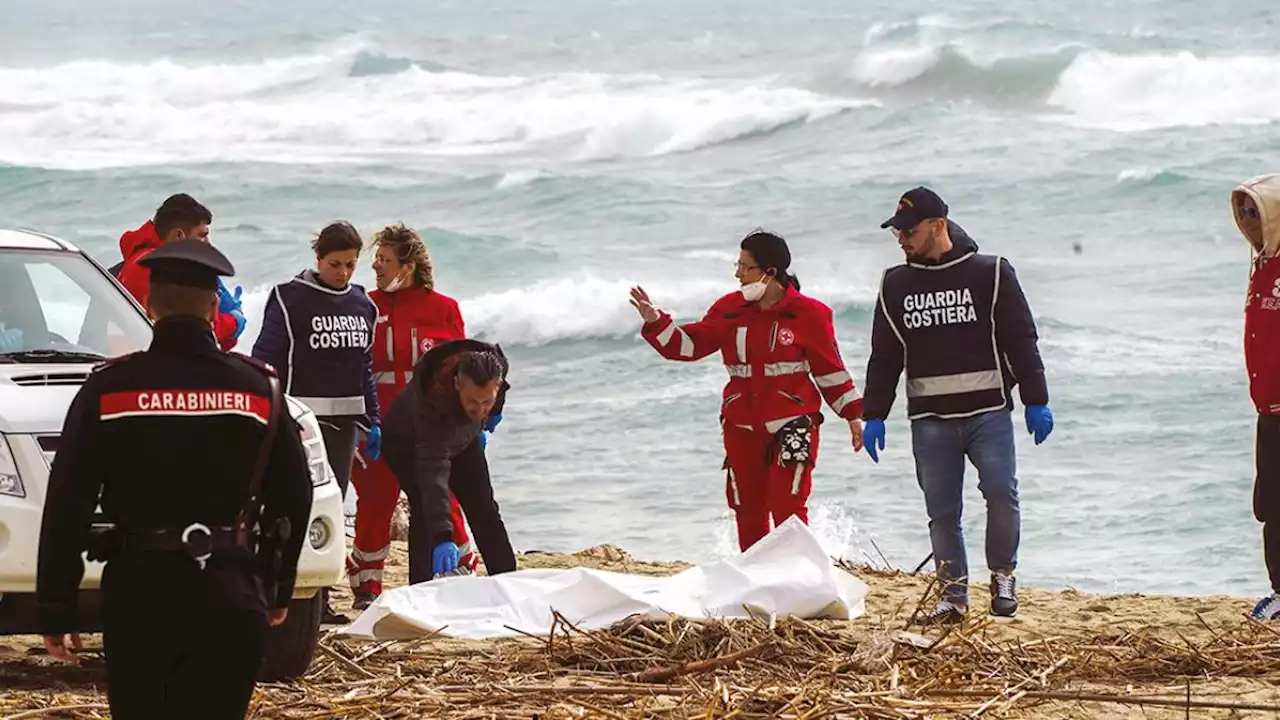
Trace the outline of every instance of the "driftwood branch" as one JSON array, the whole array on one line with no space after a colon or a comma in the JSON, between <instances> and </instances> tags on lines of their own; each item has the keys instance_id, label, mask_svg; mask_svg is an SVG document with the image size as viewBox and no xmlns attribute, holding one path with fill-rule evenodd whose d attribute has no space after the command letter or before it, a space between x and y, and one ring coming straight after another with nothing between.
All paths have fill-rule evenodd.
<instances>
[{"instance_id":1,"label":"driftwood branch","mask_svg":"<svg viewBox=\"0 0 1280 720\"><path fill-rule=\"evenodd\" d=\"M702 673L733 665L745 659L756 657L773 646L773 642L767 642L724 656L711 659L692 661L673 666L645 671L637 675L636 680L641 683L651 683L666 682L683 675Z\"/></svg>"},{"instance_id":2,"label":"driftwood branch","mask_svg":"<svg viewBox=\"0 0 1280 720\"><path fill-rule=\"evenodd\" d=\"M1273 712L1280 712L1280 704L1237 703L1220 701L1201 701L1178 698L1167 698L1143 696L1133 696L1075 692L1025 691L1023 697L1030 699L1077 702L1096 702L1143 706L1160 706L1201 709L1222 709ZM991 694L983 691L958 689L929 691L925 695L943 697L971 697L976 698L987 697Z\"/></svg>"},{"instance_id":3,"label":"driftwood branch","mask_svg":"<svg viewBox=\"0 0 1280 720\"><path fill-rule=\"evenodd\" d=\"M83 711L104 711L109 710L109 706L105 704L79 704L77 705L66 705L42 708L21 712L14 715L6 716L4 720L23 720L54 714L59 714Z\"/></svg>"}]
</instances>

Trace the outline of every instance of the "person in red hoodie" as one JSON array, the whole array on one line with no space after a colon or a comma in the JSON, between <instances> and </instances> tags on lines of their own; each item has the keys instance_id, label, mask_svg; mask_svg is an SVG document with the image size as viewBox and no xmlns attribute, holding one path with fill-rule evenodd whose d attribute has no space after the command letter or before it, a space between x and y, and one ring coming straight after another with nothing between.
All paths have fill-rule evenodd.
<instances>
[{"instance_id":1,"label":"person in red hoodie","mask_svg":"<svg viewBox=\"0 0 1280 720\"><path fill-rule=\"evenodd\" d=\"M1264 621L1280 620L1280 173L1256 176L1238 186L1231 192L1231 204L1237 227L1250 245L1252 259L1245 307L1243 345L1250 397L1258 414L1255 441L1256 472L1252 500L1254 517L1262 524L1264 559L1273 592L1259 600L1251 614L1254 619Z\"/></svg>"},{"instance_id":2,"label":"person in red hoodie","mask_svg":"<svg viewBox=\"0 0 1280 720\"><path fill-rule=\"evenodd\" d=\"M156 249L172 241L187 238L208 242L211 212L188 194L180 193L169 197L157 209L153 217L136 230L125 231L120 238L120 248L124 261L116 274L118 279L140 305L149 312L150 271L138 262ZM240 287L234 296L220 283L218 288L219 306L213 325L218 344L225 352L233 349L245 327L246 319L241 311L239 297Z\"/></svg>"},{"instance_id":3,"label":"person in red hoodie","mask_svg":"<svg viewBox=\"0 0 1280 720\"><path fill-rule=\"evenodd\" d=\"M465 326L457 301L435 290L432 259L419 233L401 223L381 229L374 237L375 256L372 264L378 289L367 292L378 308L375 327L372 367L380 408L388 408L412 379L414 365L428 350L446 341L466 338ZM401 492L399 482L384 458L368 459L365 441L361 441L350 479L358 494L353 547L347 562L348 579L354 595L353 608L359 611L369 606L382 592L383 573L391 542L391 523ZM454 543L460 548L459 569L475 571L480 561L468 532L463 511L456 498L450 493ZM486 423L485 429L491 433L500 419L499 415Z\"/></svg>"},{"instance_id":4,"label":"person in red hoodie","mask_svg":"<svg viewBox=\"0 0 1280 720\"><path fill-rule=\"evenodd\" d=\"M633 288L630 301L643 318L642 337L665 359L692 363L719 351L729 377L723 393L720 416L724 442L727 502L736 514L739 546L744 552L772 530L793 515L808 523L807 503L818 452L822 400L849 425L854 452L862 450L862 399L842 360L834 331L832 310L828 306L801 293L798 279L788 271L792 259L786 241L775 234L757 230L743 239L735 274L742 287L716 301L700 321L680 325L666 312L656 308L643 288Z\"/></svg>"}]
</instances>

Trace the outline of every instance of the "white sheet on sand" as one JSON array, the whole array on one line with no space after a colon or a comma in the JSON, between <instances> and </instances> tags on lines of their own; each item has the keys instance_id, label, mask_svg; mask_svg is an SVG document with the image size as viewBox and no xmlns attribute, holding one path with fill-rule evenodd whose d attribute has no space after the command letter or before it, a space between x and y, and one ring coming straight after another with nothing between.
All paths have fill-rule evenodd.
<instances>
[{"instance_id":1,"label":"white sheet on sand","mask_svg":"<svg viewBox=\"0 0 1280 720\"><path fill-rule=\"evenodd\" d=\"M434 635L467 638L515 636L521 632L545 637L552 627L553 609L583 630L604 628L634 615L661 620L672 616L699 619L762 616L849 619L863 615L868 586L852 574L835 567L807 526L793 516L745 553L688 569L673 576L655 577L579 568L565 570L527 569L494 576L455 576L388 590L341 633L374 640L411 639Z\"/></svg>"}]
</instances>

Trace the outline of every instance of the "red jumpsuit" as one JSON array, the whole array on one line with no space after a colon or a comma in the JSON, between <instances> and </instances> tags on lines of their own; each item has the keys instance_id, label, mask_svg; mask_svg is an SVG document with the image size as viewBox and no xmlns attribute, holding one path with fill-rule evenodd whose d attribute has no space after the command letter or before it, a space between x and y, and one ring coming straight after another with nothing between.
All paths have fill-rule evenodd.
<instances>
[{"instance_id":1,"label":"red jumpsuit","mask_svg":"<svg viewBox=\"0 0 1280 720\"><path fill-rule=\"evenodd\" d=\"M368 293L378 308L373 351L373 369L380 407L386 410L412 377L412 368L423 353L441 341L465 338L464 323L456 300L435 291L415 286L392 293L374 290ZM359 456L350 476L358 494L353 550L346 563L351 588L381 595L383 572L391 541L391 523L400 495L400 485L384 459L364 460L365 447L363 441L358 445ZM462 555L459 565L475 570L478 565L478 556L471 543L460 505L451 493L453 533Z\"/></svg>"},{"instance_id":2,"label":"red jumpsuit","mask_svg":"<svg viewBox=\"0 0 1280 720\"><path fill-rule=\"evenodd\" d=\"M788 287L784 298L767 310L746 301L738 291L720 298L700 321L679 326L665 311L657 321L643 325L642 336L666 359L693 362L720 350L730 378L723 391L721 418L725 456L727 502L736 515L740 548L745 551L772 529L794 514L807 524L807 500L810 494L812 471L816 463L822 398L846 421L860 418L862 400L841 358L834 331L831 308ZM802 462L786 465L776 438L788 423L806 416L811 419L808 457Z\"/></svg>"},{"instance_id":3,"label":"red jumpsuit","mask_svg":"<svg viewBox=\"0 0 1280 720\"><path fill-rule=\"evenodd\" d=\"M152 220L148 220L141 228L123 233L120 239L120 249L125 262L119 273L118 280L144 309L148 308L150 284L150 273L149 269L137 263L152 251L162 246ZM220 347L225 351L230 351L235 347L238 341L235 335L237 323L234 317L229 314L217 312L213 324L214 333Z\"/></svg>"}]
</instances>

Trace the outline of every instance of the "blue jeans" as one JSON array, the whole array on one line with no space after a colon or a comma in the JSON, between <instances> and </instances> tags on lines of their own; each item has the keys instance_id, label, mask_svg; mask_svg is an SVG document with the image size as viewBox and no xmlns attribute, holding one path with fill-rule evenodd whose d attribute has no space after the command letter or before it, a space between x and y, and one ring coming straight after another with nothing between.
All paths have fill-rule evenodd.
<instances>
[{"instance_id":1,"label":"blue jeans","mask_svg":"<svg viewBox=\"0 0 1280 720\"><path fill-rule=\"evenodd\" d=\"M928 516L932 548L939 579L944 582L943 598L967 607L968 566L961 523L966 455L978 470L979 488L987 503L986 556L988 569L1011 572L1015 569L1020 535L1020 504L1017 486L1015 448L1011 411L997 410L968 418L950 419L925 418L912 421L912 444L918 482L924 494Z\"/></svg>"}]
</instances>

